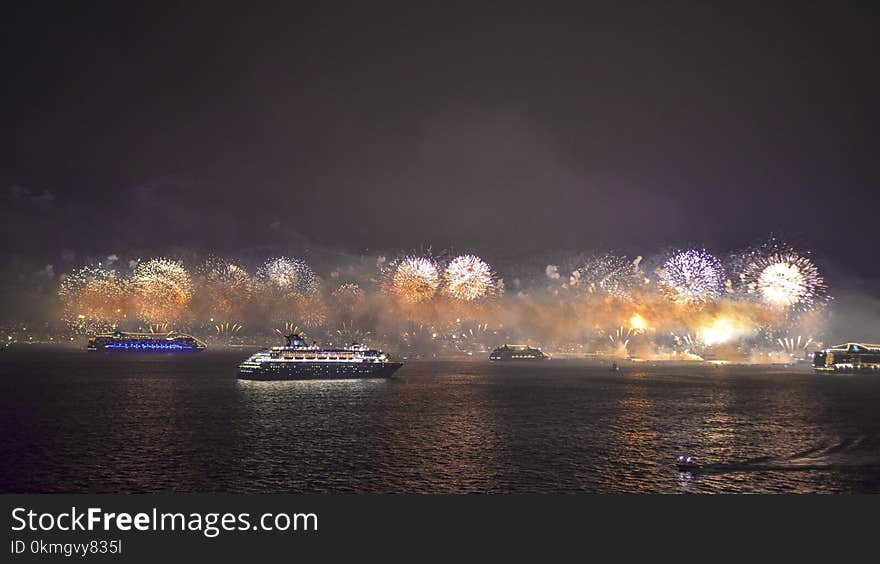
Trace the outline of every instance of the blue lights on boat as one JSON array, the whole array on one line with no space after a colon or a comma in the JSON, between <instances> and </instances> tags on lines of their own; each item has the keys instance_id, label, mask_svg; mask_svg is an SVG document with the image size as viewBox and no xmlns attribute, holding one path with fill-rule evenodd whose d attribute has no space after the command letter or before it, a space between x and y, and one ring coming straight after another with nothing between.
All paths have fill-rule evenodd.
<instances>
[{"instance_id":1,"label":"blue lights on boat","mask_svg":"<svg viewBox=\"0 0 880 564\"><path fill-rule=\"evenodd\" d=\"M195 347L180 345L176 343L170 343L166 344L162 343L113 343L104 345L104 348L113 349L139 349L162 350L191 350Z\"/></svg>"},{"instance_id":2,"label":"blue lights on boat","mask_svg":"<svg viewBox=\"0 0 880 564\"><path fill-rule=\"evenodd\" d=\"M207 346L204 342L190 335L176 332L170 332L158 334L150 333L140 333L116 331L112 332L93 336L89 339L88 350L160 352L194 352L204 350Z\"/></svg>"}]
</instances>

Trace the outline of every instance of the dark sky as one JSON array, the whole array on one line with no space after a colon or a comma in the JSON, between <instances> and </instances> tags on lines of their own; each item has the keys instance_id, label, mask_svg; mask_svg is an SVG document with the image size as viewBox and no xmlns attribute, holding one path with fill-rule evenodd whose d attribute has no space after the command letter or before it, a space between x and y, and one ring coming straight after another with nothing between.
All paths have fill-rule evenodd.
<instances>
[{"instance_id":1,"label":"dark sky","mask_svg":"<svg viewBox=\"0 0 880 564\"><path fill-rule=\"evenodd\" d=\"M722 252L744 246L773 233L811 247L857 275L880 277L880 261L866 259L864 246L876 240L876 188L880 180L877 18L846 3L662 3L606 4L404 2L392 4L369 2L284 3L271 10L250 2L223 9L218 3L97 2L29 3L4 11L0 187L3 255L55 256L66 250L107 254L135 248L158 252L182 246L224 252L305 240L352 251L452 246L508 255L600 247L643 252L671 245L700 243Z\"/></svg>"}]
</instances>

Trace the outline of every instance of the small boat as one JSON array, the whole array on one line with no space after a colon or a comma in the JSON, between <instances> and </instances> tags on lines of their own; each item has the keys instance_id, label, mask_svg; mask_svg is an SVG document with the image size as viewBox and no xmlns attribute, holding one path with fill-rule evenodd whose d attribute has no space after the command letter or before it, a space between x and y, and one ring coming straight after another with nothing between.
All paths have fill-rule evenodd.
<instances>
[{"instance_id":1,"label":"small boat","mask_svg":"<svg viewBox=\"0 0 880 564\"><path fill-rule=\"evenodd\" d=\"M613 372L619 372L620 370L620 369L617 363L615 361L611 366L610 370Z\"/></svg>"},{"instance_id":2,"label":"small boat","mask_svg":"<svg viewBox=\"0 0 880 564\"><path fill-rule=\"evenodd\" d=\"M699 466L693 456L687 455L679 455L676 462L676 467L683 472L691 472L697 470Z\"/></svg>"}]
</instances>

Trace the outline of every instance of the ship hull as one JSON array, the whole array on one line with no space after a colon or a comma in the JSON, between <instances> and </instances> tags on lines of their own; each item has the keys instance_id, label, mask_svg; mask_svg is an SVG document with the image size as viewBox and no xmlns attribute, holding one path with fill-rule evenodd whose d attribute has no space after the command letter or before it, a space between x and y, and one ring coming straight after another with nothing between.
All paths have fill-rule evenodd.
<instances>
[{"instance_id":1,"label":"ship hull","mask_svg":"<svg viewBox=\"0 0 880 564\"><path fill-rule=\"evenodd\" d=\"M201 352L204 348L160 345L147 344L135 345L91 345L87 347L87 351L95 351L119 353L178 353L180 354Z\"/></svg>"},{"instance_id":2,"label":"ship hull","mask_svg":"<svg viewBox=\"0 0 880 564\"><path fill-rule=\"evenodd\" d=\"M834 364L836 365L820 366L814 366L814 371L818 373L850 373L873 372L880 372L880 365L876 364L869 365L851 364Z\"/></svg>"},{"instance_id":3,"label":"ship hull","mask_svg":"<svg viewBox=\"0 0 880 564\"><path fill-rule=\"evenodd\" d=\"M539 362L547 360L547 357L524 358L506 358L490 357L489 360L493 362L506 362L517 363L522 362L526 363L531 362Z\"/></svg>"},{"instance_id":4,"label":"ship hull","mask_svg":"<svg viewBox=\"0 0 880 564\"><path fill-rule=\"evenodd\" d=\"M498 362L539 361L549 358L541 350L524 345L504 345L493 350L489 356L489 361Z\"/></svg>"},{"instance_id":5,"label":"ship hull","mask_svg":"<svg viewBox=\"0 0 880 564\"><path fill-rule=\"evenodd\" d=\"M338 363L316 362L270 362L262 362L260 367L248 367L240 366L238 370L238 378L245 380L275 381L282 380L321 380L389 378L404 364L391 362L381 363Z\"/></svg>"}]
</instances>

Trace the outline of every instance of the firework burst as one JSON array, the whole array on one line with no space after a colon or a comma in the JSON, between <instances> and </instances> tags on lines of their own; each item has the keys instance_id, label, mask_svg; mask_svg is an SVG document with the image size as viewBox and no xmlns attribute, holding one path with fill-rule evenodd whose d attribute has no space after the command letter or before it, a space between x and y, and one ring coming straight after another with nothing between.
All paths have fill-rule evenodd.
<instances>
[{"instance_id":1,"label":"firework burst","mask_svg":"<svg viewBox=\"0 0 880 564\"><path fill-rule=\"evenodd\" d=\"M214 318L229 319L240 315L251 298L252 288L251 279L247 272L239 266L223 259L212 257L207 260L199 270L196 286L196 294L204 304L205 313Z\"/></svg>"},{"instance_id":2,"label":"firework burst","mask_svg":"<svg viewBox=\"0 0 880 564\"><path fill-rule=\"evenodd\" d=\"M258 270L256 277L257 286L260 291L268 296L277 297L293 294L302 295L308 295L318 293L318 279L314 272L308 264L301 260L284 257L267 260Z\"/></svg>"},{"instance_id":3,"label":"firework burst","mask_svg":"<svg viewBox=\"0 0 880 564\"><path fill-rule=\"evenodd\" d=\"M640 273L636 262L631 260L624 256L605 254L590 259L580 268L573 273L571 280L575 285L583 287L587 293L604 293L621 298L629 297L643 279Z\"/></svg>"},{"instance_id":4,"label":"firework burst","mask_svg":"<svg viewBox=\"0 0 880 564\"><path fill-rule=\"evenodd\" d=\"M327 307L322 298L316 295L309 295L298 298L297 308L298 318L302 322L305 327L310 328L320 327L326 323L327 317Z\"/></svg>"},{"instance_id":5,"label":"firework burst","mask_svg":"<svg viewBox=\"0 0 880 564\"><path fill-rule=\"evenodd\" d=\"M331 293L331 297L335 305L341 312L350 313L359 307L364 301L365 297L365 293L358 284L352 283L344 283L337 288Z\"/></svg>"},{"instance_id":6,"label":"firework burst","mask_svg":"<svg viewBox=\"0 0 880 564\"><path fill-rule=\"evenodd\" d=\"M124 284L114 270L108 270L99 264L79 269L66 275L62 279L58 294L62 305L64 321L77 332L89 333L115 326L124 317L125 303L125 295Z\"/></svg>"},{"instance_id":7,"label":"firework burst","mask_svg":"<svg viewBox=\"0 0 880 564\"><path fill-rule=\"evenodd\" d=\"M789 249L779 249L765 255L755 253L742 271L741 278L746 292L757 296L761 302L774 307L803 311L812 309L827 299L825 283L816 266L809 258Z\"/></svg>"},{"instance_id":8,"label":"firework burst","mask_svg":"<svg viewBox=\"0 0 880 564\"><path fill-rule=\"evenodd\" d=\"M131 291L139 316L144 320L151 323L170 323L180 318L189 304L193 291L192 281L184 266L178 261L162 258L157 258L138 264L135 269L130 282Z\"/></svg>"},{"instance_id":9,"label":"firework burst","mask_svg":"<svg viewBox=\"0 0 880 564\"><path fill-rule=\"evenodd\" d=\"M703 250L690 249L678 252L669 257L658 271L660 289L674 301L685 304L696 304L708 302L717 298L724 290L724 270L719 260L713 255Z\"/></svg>"},{"instance_id":10,"label":"firework burst","mask_svg":"<svg viewBox=\"0 0 880 564\"><path fill-rule=\"evenodd\" d=\"M425 302L432 299L436 293L441 280L436 263L432 259L425 257L416 257L410 256L390 264L390 279L387 285L388 291L405 303L414 304Z\"/></svg>"},{"instance_id":11,"label":"firework burst","mask_svg":"<svg viewBox=\"0 0 880 564\"><path fill-rule=\"evenodd\" d=\"M474 301L491 295L495 287L493 273L490 266L476 255L461 255L452 260L445 269L443 276L445 294L455 299L466 301Z\"/></svg>"}]
</instances>

